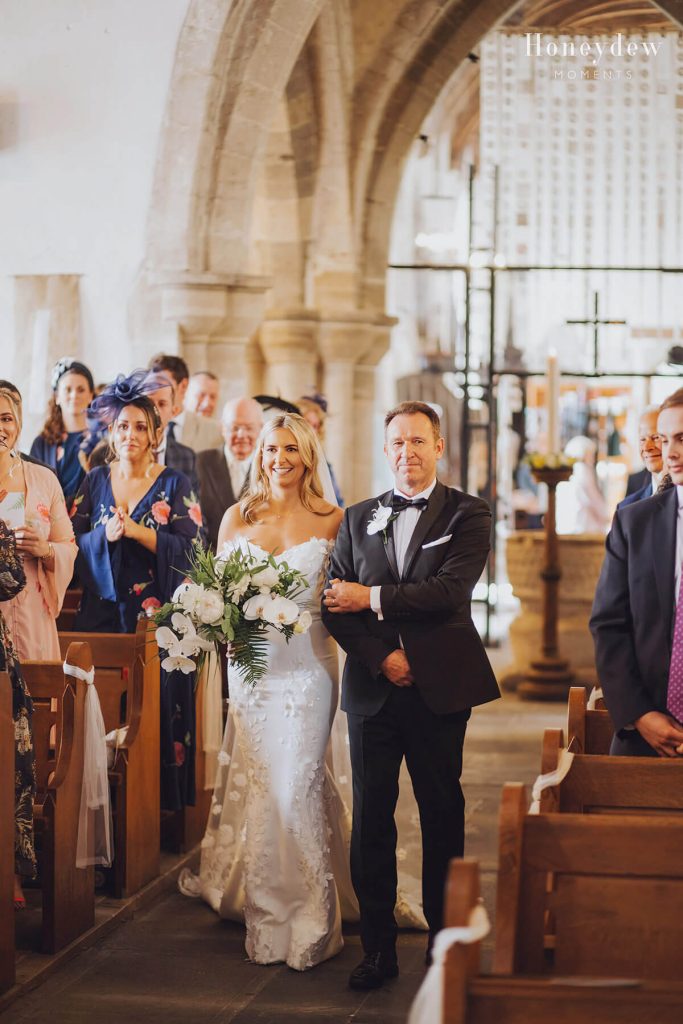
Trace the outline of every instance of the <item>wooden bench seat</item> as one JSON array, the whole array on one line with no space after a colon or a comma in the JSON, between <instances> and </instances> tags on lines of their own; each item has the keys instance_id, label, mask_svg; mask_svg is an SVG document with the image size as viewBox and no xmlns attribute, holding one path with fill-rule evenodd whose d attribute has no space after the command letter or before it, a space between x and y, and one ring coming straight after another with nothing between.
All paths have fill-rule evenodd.
<instances>
[{"instance_id":1,"label":"wooden bench seat","mask_svg":"<svg viewBox=\"0 0 683 1024\"><path fill-rule=\"evenodd\" d=\"M650 816L551 814L529 815L525 786L510 783L504 788L500 817L494 974L480 975L480 943L453 945L447 952L443 969L443 1024L607 1024L657 1024L668 1019L678 1020L683 1012L683 986L680 969L680 938L683 909L683 863L679 855L683 836L683 820L672 815ZM479 898L479 868L474 860L451 861L445 911L445 927L466 927ZM549 914L554 918L555 949L548 949L545 932Z\"/></svg>"},{"instance_id":2,"label":"wooden bench seat","mask_svg":"<svg viewBox=\"0 0 683 1024\"><path fill-rule=\"evenodd\" d=\"M15 755L14 724L12 714L12 693L11 682L6 672L0 672L0 994L13 986L15 979L15 937L13 895L15 826Z\"/></svg>"},{"instance_id":3,"label":"wooden bench seat","mask_svg":"<svg viewBox=\"0 0 683 1024\"><path fill-rule=\"evenodd\" d=\"M84 710L86 682L64 675L61 662L22 662L22 671L34 704L33 727L37 790L34 817L42 894L42 947L44 952L54 953L94 925L94 868L77 868L75 864L84 759ZM67 662L86 671L93 665L88 644L72 644L67 653Z\"/></svg>"},{"instance_id":4,"label":"wooden bench seat","mask_svg":"<svg viewBox=\"0 0 683 1024\"><path fill-rule=\"evenodd\" d=\"M569 813L674 814L683 812L683 761L665 758L616 757L575 753L568 772L560 783L543 791L540 802L541 813ZM561 730L549 729L544 733L542 772L547 773L556 768L563 750L563 735Z\"/></svg>"},{"instance_id":5,"label":"wooden bench seat","mask_svg":"<svg viewBox=\"0 0 683 1024\"><path fill-rule=\"evenodd\" d=\"M95 681L107 733L124 728L109 774L114 828L114 858L112 868L112 891L116 898L128 897L159 875L160 867L160 695L158 651L154 635L154 624L140 620L136 634L61 633L60 644L63 654L72 642L88 642L95 667Z\"/></svg>"},{"instance_id":6,"label":"wooden bench seat","mask_svg":"<svg viewBox=\"0 0 683 1024\"><path fill-rule=\"evenodd\" d=\"M680 1018L683 1005L683 986L679 983L628 978L578 978L536 975L480 974L480 944L452 946L446 956L443 972L443 1011L441 1022L429 1020L428 1024L655 1024ZM448 881L445 914L445 927L465 927L479 897L479 869L476 861L466 859L451 861Z\"/></svg>"},{"instance_id":7,"label":"wooden bench seat","mask_svg":"<svg viewBox=\"0 0 683 1024\"><path fill-rule=\"evenodd\" d=\"M568 705L567 734L568 747L575 753L584 754L609 754L610 746L614 730L612 720L604 704L604 700L600 699L596 708L588 711L586 691L584 687L572 687L569 692Z\"/></svg>"}]
</instances>

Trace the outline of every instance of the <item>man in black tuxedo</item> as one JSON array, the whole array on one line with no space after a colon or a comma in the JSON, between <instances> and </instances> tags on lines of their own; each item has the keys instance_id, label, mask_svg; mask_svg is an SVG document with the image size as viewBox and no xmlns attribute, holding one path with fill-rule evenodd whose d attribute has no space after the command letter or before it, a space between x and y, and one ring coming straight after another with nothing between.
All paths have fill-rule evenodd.
<instances>
[{"instance_id":1,"label":"man in black tuxedo","mask_svg":"<svg viewBox=\"0 0 683 1024\"><path fill-rule=\"evenodd\" d=\"M404 402L385 417L385 452L395 480L395 490L347 509L335 545L322 613L325 625L348 655L343 676L342 708L347 712L353 774L352 876L361 911L361 937L365 955L348 980L353 989L370 989L397 975L395 907L397 882L395 810L401 762L405 756L420 814L423 849L423 903L431 940L442 925L445 880L449 859L464 854L464 800L460 784L463 744L471 707L499 697L497 682L471 618L471 593L485 566L490 544L491 514L485 501L441 484L436 478L437 461L445 450L438 415L422 402Z\"/></svg>"},{"instance_id":2,"label":"man in black tuxedo","mask_svg":"<svg viewBox=\"0 0 683 1024\"><path fill-rule=\"evenodd\" d=\"M201 503L203 518L210 547L215 551L221 522L226 510L239 500L248 483L251 456L263 424L263 413L261 405L252 398L244 397L226 402L222 414L223 446L200 452L197 456L197 467L201 491Z\"/></svg>"},{"instance_id":3,"label":"man in black tuxedo","mask_svg":"<svg viewBox=\"0 0 683 1024\"><path fill-rule=\"evenodd\" d=\"M606 553L595 595L590 626L594 639L598 677L616 730L610 753L637 756L680 756L683 749L683 604L680 600L683 556L683 387L663 402L657 421L657 432L661 442L664 465L675 486L617 510L606 543Z\"/></svg>"}]
</instances>

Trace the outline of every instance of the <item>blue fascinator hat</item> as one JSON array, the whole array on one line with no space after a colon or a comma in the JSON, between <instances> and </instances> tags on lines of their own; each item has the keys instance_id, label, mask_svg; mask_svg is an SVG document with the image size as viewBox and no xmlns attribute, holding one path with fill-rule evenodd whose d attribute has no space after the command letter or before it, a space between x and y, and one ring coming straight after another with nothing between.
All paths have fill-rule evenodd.
<instances>
[{"instance_id":1,"label":"blue fascinator hat","mask_svg":"<svg viewBox=\"0 0 683 1024\"><path fill-rule=\"evenodd\" d=\"M142 398L148 397L151 393L164 387L173 386L172 382L167 375L143 369L136 369L130 375L119 374L115 380L104 389L102 393L93 400L90 408L97 418L100 424L109 425L116 420L121 410L127 406L135 404Z\"/></svg>"}]
</instances>

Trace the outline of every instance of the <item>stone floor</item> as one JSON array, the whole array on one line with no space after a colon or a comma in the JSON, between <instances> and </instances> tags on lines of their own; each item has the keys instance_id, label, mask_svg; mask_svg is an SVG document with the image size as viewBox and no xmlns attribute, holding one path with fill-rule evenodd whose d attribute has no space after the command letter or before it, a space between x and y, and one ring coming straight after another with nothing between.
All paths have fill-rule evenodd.
<instances>
[{"instance_id":1,"label":"stone floor","mask_svg":"<svg viewBox=\"0 0 683 1024\"><path fill-rule=\"evenodd\" d=\"M55 974L0 1015L0 1024L87 1024L121 1024L162 1024L272 1024L346 1022L356 1024L404 1024L412 999L424 975L424 934L403 933L399 945L401 976L378 992L366 994L352 993L347 987L347 974L359 958L359 938L353 929L346 929L346 946L340 956L302 975L283 966L259 967L244 960L242 927L219 921L204 904L171 892L61 967ZM476 711L467 734L463 783L468 803L467 853L481 860L483 896L493 918L497 848L497 817L500 788L504 781L522 781L530 785L539 770L542 731L545 727L563 725L564 711L562 705L520 702L514 695L506 694L503 699ZM484 964L490 960L491 938L484 945Z\"/></svg>"}]
</instances>

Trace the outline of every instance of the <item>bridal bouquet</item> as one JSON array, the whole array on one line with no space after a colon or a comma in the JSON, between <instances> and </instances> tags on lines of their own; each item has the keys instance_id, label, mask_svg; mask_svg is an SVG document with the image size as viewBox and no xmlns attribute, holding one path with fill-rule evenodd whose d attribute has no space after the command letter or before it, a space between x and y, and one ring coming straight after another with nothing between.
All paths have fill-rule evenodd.
<instances>
[{"instance_id":1,"label":"bridal bouquet","mask_svg":"<svg viewBox=\"0 0 683 1024\"><path fill-rule=\"evenodd\" d=\"M236 547L223 554L215 555L198 547L194 551L191 568L185 581L176 590L171 599L152 616L159 627L156 631L157 644L168 653L161 665L167 671L180 670L186 674L200 668L208 652L229 644L229 661L243 672L247 685L254 686L266 671L268 655L268 630L273 627L289 641L293 635L305 633L311 625L311 612L301 611L294 599L309 585L304 575L283 562L276 562L272 555L259 556Z\"/></svg>"}]
</instances>

